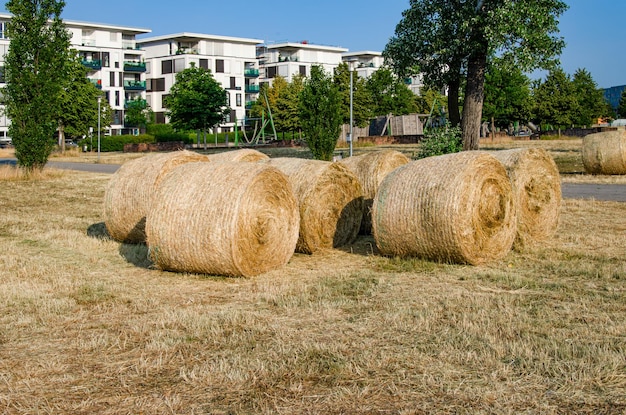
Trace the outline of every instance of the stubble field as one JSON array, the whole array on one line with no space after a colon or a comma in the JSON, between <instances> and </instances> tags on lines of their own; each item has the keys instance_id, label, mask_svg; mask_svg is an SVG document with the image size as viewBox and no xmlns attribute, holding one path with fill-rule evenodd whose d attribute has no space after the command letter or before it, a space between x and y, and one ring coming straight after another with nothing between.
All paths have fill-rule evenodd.
<instances>
[{"instance_id":1,"label":"stubble field","mask_svg":"<svg viewBox=\"0 0 626 415\"><path fill-rule=\"evenodd\" d=\"M124 245L106 238L100 212L109 175L51 170L32 180L19 179L2 167L0 187L0 413L15 414L419 414L445 413L466 414L625 414L626 410L626 203L564 199L557 236L546 242L506 256L502 261L479 267L435 263L416 259L389 258L378 255L373 238L361 237L352 246L313 255L296 254L286 267L247 280L153 270L144 245ZM577 172L575 144L569 149L563 144L559 165L567 179L613 182L614 178L588 177Z\"/></svg>"}]
</instances>

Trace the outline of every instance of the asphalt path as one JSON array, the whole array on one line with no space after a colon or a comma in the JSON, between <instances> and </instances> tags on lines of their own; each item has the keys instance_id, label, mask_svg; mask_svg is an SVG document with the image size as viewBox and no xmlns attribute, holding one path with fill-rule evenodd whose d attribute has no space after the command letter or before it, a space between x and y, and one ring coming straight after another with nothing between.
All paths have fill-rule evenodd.
<instances>
[{"instance_id":1,"label":"asphalt path","mask_svg":"<svg viewBox=\"0 0 626 415\"><path fill-rule=\"evenodd\" d=\"M626 202L626 185L620 184L590 184L568 183L562 183L561 188L563 198L578 199L591 199L603 201L611 201ZM121 166L116 164L85 163L73 162L57 162L51 161L46 165L53 168L99 173L113 173ZM16 158L0 158L0 165L5 164L16 165Z\"/></svg>"}]
</instances>

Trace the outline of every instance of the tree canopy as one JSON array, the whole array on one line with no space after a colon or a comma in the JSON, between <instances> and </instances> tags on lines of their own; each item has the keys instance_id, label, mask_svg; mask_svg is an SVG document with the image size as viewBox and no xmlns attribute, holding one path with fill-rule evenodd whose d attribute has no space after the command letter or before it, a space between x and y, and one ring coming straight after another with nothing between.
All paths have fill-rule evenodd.
<instances>
[{"instance_id":1,"label":"tree canopy","mask_svg":"<svg viewBox=\"0 0 626 415\"><path fill-rule=\"evenodd\" d=\"M574 114L578 108L578 104L574 88L569 75L564 72L562 68L558 67L550 71L544 81L537 84L533 91L535 107L533 111L536 123L551 126L558 129L569 127L574 123Z\"/></svg>"},{"instance_id":2,"label":"tree canopy","mask_svg":"<svg viewBox=\"0 0 626 415\"><path fill-rule=\"evenodd\" d=\"M540 68L550 68L555 64L564 44L563 38L558 37L558 18L568 7L562 0L478 0L474 1L448 0L411 0L409 9L403 12L403 17L396 27L395 34L386 46L383 55L398 74L412 74L423 73L427 83L436 86L447 86L450 94L458 96L456 90L465 80L465 90L461 123L465 150L477 149L484 96L484 82L488 61L498 55L506 65L516 65L524 71ZM449 102L451 120L456 105Z\"/></svg>"},{"instance_id":3,"label":"tree canopy","mask_svg":"<svg viewBox=\"0 0 626 415\"><path fill-rule=\"evenodd\" d=\"M6 85L4 91L6 115L11 119L9 133L15 146L15 153L19 165L27 170L43 169L54 146L53 136L58 126L60 109L62 100L61 93L66 83L66 71L69 55L70 37L62 22L61 15L65 2L52 0L9 0L4 7L13 15L6 34L11 39L8 52L5 57Z\"/></svg>"},{"instance_id":4,"label":"tree canopy","mask_svg":"<svg viewBox=\"0 0 626 415\"><path fill-rule=\"evenodd\" d=\"M200 130L205 131L223 121L230 110L227 106L227 99L226 92L214 78L210 70L197 67L193 65L189 68L185 69L177 74L175 83L170 90L170 94L166 101L170 121L175 128L186 130Z\"/></svg>"},{"instance_id":5,"label":"tree canopy","mask_svg":"<svg viewBox=\"0 0 626 415\"><path fill-rule=\"evenodd\" d=\"M501 65L499 60L494 60L490 64L486 74L485 83L485 96L483 110L483 119L489 121L493 119L497 127L508 127L508 125L519 121L529 121L532 107L530 80L521 70L520 68Z\"/></svg>"},{"instance_id":6,"label":"tree canopy","mask_svg":"<svg viewBox=\"0 0 626 415\"><path fill-rule=\"evenodd\" d=\"M603 90L598 87L590 72L585 69L578 69L574 74L572 80L573 88L577 101L577 106L573 118L574 124L581 126L590 126L596 123L598 118L610 115L607 109L607 101L605 100Z\"/></svg>"},{"instance_id":7,"label":"tree canopy","mask_svg":"<svg viewBox=\"0 0 626 415\"><path fill-rule=\"evenodd\" d=\"M372 112L374 116L391 114L396 115L406 115L417 111L416 97L404 82L404 80L392 72L390 68L386 67L381 67L370 76L366 82L366 87L369 93L373 107Z\"/></svg>"},{"instance_id":8,"label":"tree canopy","mask_svg":"<svg viewBox=\"0 0 626 415\"><path fill-rule=\"evenodd\" d=\"M331 77L321 66L312 65L310 77L305 80L303 89L300 95L299 104L299 110L300 120L307 144L315 159L331 161L341 128L342 120L341 96Z\"/></svg>"}]
</instances>

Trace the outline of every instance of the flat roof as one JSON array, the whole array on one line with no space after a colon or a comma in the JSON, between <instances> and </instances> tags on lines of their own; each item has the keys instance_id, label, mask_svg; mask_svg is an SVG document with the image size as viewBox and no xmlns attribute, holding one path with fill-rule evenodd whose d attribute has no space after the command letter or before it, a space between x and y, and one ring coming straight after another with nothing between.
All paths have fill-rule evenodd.
<instances>
[{"instance_id":1,"label":"flat roof","mask_svg":"<svg viewBox=\"0 0 626 415\"><path fill-rule=\"evenodd\" d=\"M290 50L302 49L317 50L342 53L348 51L348 49L340 47L332 46L318 45L300 42L284 42L282 43L270 44L262 45L269 49L292 49Z\"/></svg>"},{"instance_id":2,"label":"flat roof","mask_svg":"<svg viewBox=\"0 0 626 415\"><path fill-rule=\"evenodd\" d=\"M115 30L121 32L132 34L144 34L151 33L150 29L136 27L117 25L100 23L79 21L73 20L62 19L65 26L81 27L97 29L110 29ZM0 18L7 19L11 19L13 16L7 13L0 13Z\"/></svg>"},{"instance_id":3,"label":"flat roof","mask_svg":"<svg viewBox=\"0 0 626 415\"><path fill-rule=\"evenodd\" d=\"M214 40L225 41L235 43L244 43L256 45L264 41L259 39L236 37L226 36L207 34L203 34L186 32L179 32L181 33L168 34L136 39L137 42L143 44L163 41L172 40L188 41L197 40Z\"/></svg>"},{"instance_id":4,"label":"flat roof","mask_svg":"<svg viewBox=\"0 0 626 415\"><path fill-rule=\"evenodd\" d=\"M343 52L342 57L346 58L347 57L371 56L378 57L382 56L382 52L370 51L357 51L355 52L350 52L344 53Z\"/></svg>"}]
</instances>

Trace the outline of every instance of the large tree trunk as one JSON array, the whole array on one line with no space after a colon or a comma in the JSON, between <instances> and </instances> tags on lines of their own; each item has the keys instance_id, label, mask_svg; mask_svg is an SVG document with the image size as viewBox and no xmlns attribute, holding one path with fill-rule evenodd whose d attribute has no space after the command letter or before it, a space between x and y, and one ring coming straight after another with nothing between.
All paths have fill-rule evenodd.
<instances>
[{"instance_id":1,"label":"large tree trunk","mask_svg":"<svg viewBox=\"0 0 626 415\"><path fill-rule=\"evenodd\" d=\"M470 57L468 63L467 82L463 110L463 114L461 122L463 146L463 150L478 150L482 112L484 97L484 82L487 63L487 55L485 51L476 51Z\"/></svg>"}]
</instances>

